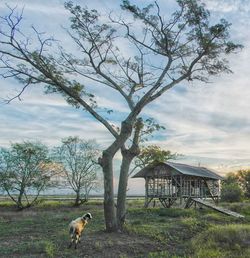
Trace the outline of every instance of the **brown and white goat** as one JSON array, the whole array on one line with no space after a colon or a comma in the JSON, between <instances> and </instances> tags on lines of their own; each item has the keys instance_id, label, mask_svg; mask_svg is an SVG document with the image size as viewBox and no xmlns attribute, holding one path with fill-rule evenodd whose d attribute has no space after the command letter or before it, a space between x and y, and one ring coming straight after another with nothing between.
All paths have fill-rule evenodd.
<instances>
[{"instance_id":1,"label":"brown and white goat","mask_svg":"<svg viewBox=\"0 0 250 258\"><path fill-rule=\"evenodd\" d=\"M86 213L88 214L84 214L83 216L76 219L70 222L69 227L69 232L71 239L71 241L69 245L69 249L72 245L74 241L75 244L75 250L77 247L77 245L80 241L81 235L85 227L88 222L88 220L92 219L92 217L91 213Z\"/></svg>"}]
</instances>

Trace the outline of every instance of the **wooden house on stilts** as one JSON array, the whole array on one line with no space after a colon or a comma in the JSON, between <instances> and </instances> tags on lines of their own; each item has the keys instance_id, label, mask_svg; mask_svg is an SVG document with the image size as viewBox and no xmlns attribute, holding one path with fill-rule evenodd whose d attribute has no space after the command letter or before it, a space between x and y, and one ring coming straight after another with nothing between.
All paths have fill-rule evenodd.
<instances>
[{"instance_id":1,"label":"wooden house on stilts","mask_svg":"<svg viewBox=\"0 0 250 258\"><path fill-rule=\"evenodd\" d=\"M209 198L213 199L215 203L217 203L220 195L220 182L223 178L207 168L201 167L197 167L184 164L168 162L164 163L162 162L158 162L144 168L132 177L135 178L145 178L145 207L148 207L153 200L158 199L164 207L169 208L178 200L183 205L185 201L187 206L189 198L198 198L202 199Z\"/></svg>"}]
</instances>

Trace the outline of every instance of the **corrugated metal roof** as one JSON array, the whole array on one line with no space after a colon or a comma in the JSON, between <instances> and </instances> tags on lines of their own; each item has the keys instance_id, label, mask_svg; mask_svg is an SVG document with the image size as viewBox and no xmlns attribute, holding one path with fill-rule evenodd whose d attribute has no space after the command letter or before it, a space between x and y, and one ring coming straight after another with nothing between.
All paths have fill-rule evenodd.
<instances>
[{"instance_id":1,"label":"corrugated metal roof","mask_svg":"<svg viewBox=\"0 0 250 258\"><path fill-rule=\"evenodd\" d=\"M183 164L170 162L166 162L166 164L177 170L183 174L185 175L189 175L203 177L211 178L220 180L224 178L220 176L214 172L204 167L199 167Z\"/></svg>"},{"instance_id":2,"label":"corrugated metal roof","mask_svg":"<svg viewBox=\"0 0 250 258\"><path fill-rule=\"evenodd\" d=\"M150 165L146 167L133 176L133 178L142 177L153 176L155 175L154 171L156 171L158 166L166 166L166 172L171 168L184 175L188 175L193 176L208 178L219 180L223 179L224 178L220 176L214 172L206 168L202 167L198 167L179 163L168 162L162 163L164 162L159 162L159 163L152 165Z\"/></svg>"}]
</instances>

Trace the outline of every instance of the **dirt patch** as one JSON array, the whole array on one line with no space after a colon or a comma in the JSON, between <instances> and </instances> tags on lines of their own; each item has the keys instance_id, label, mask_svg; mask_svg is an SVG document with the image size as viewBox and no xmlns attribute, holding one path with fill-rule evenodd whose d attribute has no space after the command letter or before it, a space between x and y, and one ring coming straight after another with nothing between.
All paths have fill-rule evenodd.
<instances>
[{"instance_id":1,"label":"dirt patch","mask_svg":"<svg viewBox=\"0 0 250 258\"><path fill-rule=\"evenodd\" d=\"M167 248L162 244L147 238L141 236L123 233L115 233L96 232L84 235L81 242L78 246L77 250L74 250L76 254L80 257L97 258L107 258L130 257L136 257L141 256L145 257L148 253L153 252L161 251Z\"/></svg>"},{"instance_id":2,"label":"dirt patch","mask_svg":"<svg viewBox=\"0 0 250 258\"><path fill-rule=\"evenodd\" d=\"M29 258L52 257L69 258L74 257L97 258L117 258L134 257L138 258L147 257L148 253L164 251L168 248L167 245L161 243L146 236L141 235L137 235L133 233L107 233L103 231L104 227L104 222L102 206L90 204L75 208L75 207L65 205L53 207L33 207L20 211L18 211L12 207L0 207L0 257L22 257ZM68 249L70 238L68 232L68 225L71 220L76 218L89 211L92 213L94 218L83 233L81 242L76 250L73 247Z\"/></svg>"}]
</instances>

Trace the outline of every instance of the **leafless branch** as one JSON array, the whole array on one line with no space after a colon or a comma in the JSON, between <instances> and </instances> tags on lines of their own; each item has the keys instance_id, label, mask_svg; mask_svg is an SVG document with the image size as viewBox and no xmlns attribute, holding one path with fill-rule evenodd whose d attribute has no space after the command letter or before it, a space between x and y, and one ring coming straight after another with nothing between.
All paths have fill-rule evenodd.
<instances>
[{"instance_id":1,"label":"leafless branch","mask_svg":"<svg viewBox=\"0 0 250 258\"><path fill-rule=\"evenodd\" d=\"M28 81L30 82L27 82L19 93L15 96L5 101L6 103L7 104L8 104L15 99L19 99L17 100L21 101L21 96L22 94L25 90L31 83L31 80Z\"/></svg>"}]
</instances>

